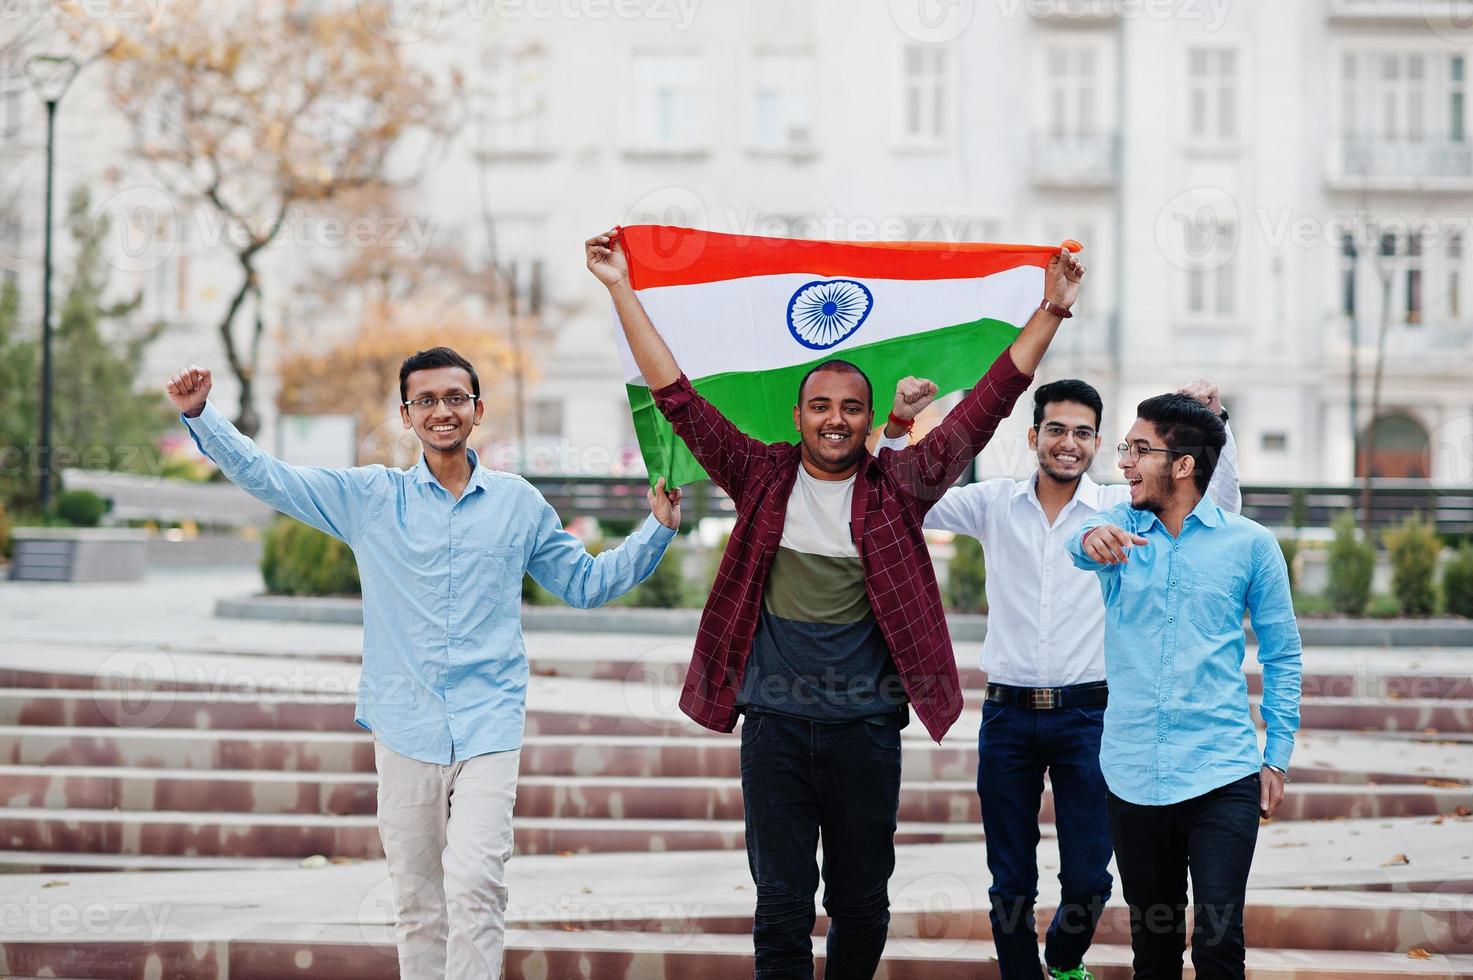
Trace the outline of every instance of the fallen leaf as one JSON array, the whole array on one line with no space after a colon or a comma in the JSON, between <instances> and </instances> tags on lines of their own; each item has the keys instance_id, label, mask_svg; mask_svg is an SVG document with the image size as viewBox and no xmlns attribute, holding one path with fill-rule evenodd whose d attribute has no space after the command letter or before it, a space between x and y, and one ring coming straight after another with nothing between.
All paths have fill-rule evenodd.
<instances>
[{"instance_id":1,"label":"fallen leaf","mask_svg":"<svg viewBox=\"0 0 1473 980\"><path fill-rule=\"evenodd\" d=\"M1409 865L1410 861L1406 854L1402 853L1394 856L1389 860L1381 864L1380 867L1385 867L1405 865Z\"/></svg>"},{"instance_id":2,"label":"fallen leaf","mask_svg":"<svg viewBox=\"0 0 1473 980\"><path fill-rule=\"evenodd\" d=\"M1458 780L1443 778L1431 778L1424 781L1425 786L1436 788L1463 788L1466 784Z\"/></svg>"},{"instance_id":3,"label":"fallen leaf","mask_svg":"<svg viewBox=\"0 0 1473 980\"><path fill-rule=\"evenodd\" d=\"M1422 948L1419 947L1410 949L1407 954L1409 958L1420 960L1428 960L1434 957L1432 953Z\"/></svg>"},{"instance_id":4,"label":"fallen leaf","mask_svg":"<svg viewBox=\"0 0 1473 980\"><path fill-rule=\"evenodd\" d=\"M70 882L62 880L54 880L46 883L41 887L48 889L51 888L67 886Z\"/></svg>"}]
</instances>

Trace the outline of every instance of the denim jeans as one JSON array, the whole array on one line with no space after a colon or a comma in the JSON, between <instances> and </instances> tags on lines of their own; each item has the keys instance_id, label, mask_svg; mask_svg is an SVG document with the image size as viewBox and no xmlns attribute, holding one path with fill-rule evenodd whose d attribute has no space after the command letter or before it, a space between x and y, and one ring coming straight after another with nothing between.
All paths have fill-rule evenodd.
<instances>
[{"instance_id":1,"label":"denim jeans","mask_svg":"<svg viewBox=\"0 0 1473 980\"><path fill-rule=\"evenodd\" d=\"M1164 806L1142 806L1109 796L1110 824L1125 898L1130 908L1135 977L1139 980L1178 980L1182 976L1188 873L1191 878L1193 901L1192 958L1198 980L1242 980L1245 970L1243 920L1246 886L1259 828L1260 777L1256 772L1195 798Z\"/></svg>"},{"instance_id":2,"label":"denim jeans","mask_svg":"<svg viewBox=\"0 0 1473 980\"><path fill-rule=\"evenodd\" d=\"M813 722L778 714L748 712L741 731L741 770L748 860L758 894L753 929L756 977L814 978L811 936L815 921L814 897L821 874L824 885L823 905L829 918L825 976L828 980L873 977L885 945L889 922L888 881L894 868L894 837L898 814L901 761L899 717L879 723L863 720L838 724ZM815 855L821 838L824 851L821 870Z\"/></svg>"},{"instance_id":3,"label":"denim jeans","mask_svg":"<svg viewBox=\"0 0 1473 980\"><path fill-rule=\"evenodd\" d=\"M1039 818L1044 774L1047 770L1053 793L1056 830L1060 853L1061 902L1047 932L1043 958L1050 967L1066 970L1079 966L1090 944L1113 882L1108 866L1111 854L1105 784L1098 763L1104 705L1037 710L985 701L980 732L977 782L991 885L989 890L993 934L1002 980L1038 980L1042 976L1034 913L1038 882L1037 849L1040 838Z\"/></svg>"}]
</instances>

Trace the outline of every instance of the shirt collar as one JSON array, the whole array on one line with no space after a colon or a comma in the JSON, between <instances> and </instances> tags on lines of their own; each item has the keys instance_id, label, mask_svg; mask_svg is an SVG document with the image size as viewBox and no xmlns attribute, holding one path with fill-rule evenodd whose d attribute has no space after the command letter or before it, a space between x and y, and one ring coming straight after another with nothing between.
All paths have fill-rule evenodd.
<instances>
[{"instance_id":1,"label":"shirt collar","mask_svg":"<svg viewBox=\"0 0 1473 980\"><path fill-rule=\"evenodd\" d=\"M1218 527L1222 522L1222 512L1209 495L1204 494L1192 511L1187 515L1188 519L1194 517L1203 525L1209 527ZM1156 513L1149 511L1137 511L1144 523L1137 528L1138 533L1143 534L1159 523L1165 529L1164 524Z\"/></svg>"},{"instance_id":2,"label":"shirt collar","mask_svg":"<svg viewBox=\"0 0 1473 980\"><path fill-rule=\"evenodd\" d=\"M1086 472L1081 478L1074 495L1064 509L1066 511L1076 502L1089 506L1093 510L1099 510L1098 486ZM1012 493L1013 500L1023 497L1031 497L1034 503L1041 507L1037 497L1036 486L1039 475L1036 471L1029 477L1015 482Z\"/></svg>"},{"instance_id":3,"label":"shirt collar","mask_svg":"<svg viewBox=\"0 0 1473 980\"><path fill-rule=\"evenodd\" d=\"M467 448L466 452L473 469L467 484L467 491L476 487L485 488L488 477L486 468L482 466L478 456L474 450ZM438 481L428 466L425 456L422 453L414 469L414 479L417 484L434 484L438 485Z\"/></svg>"},{"instance_id":4,"label":"shirt collar","mask_svg":"<svg viewBox=\"0 0 1473 980\"><path fill-rule=\"evenodd\" d=\"M1222 522L1222 512L1209 495L1204 494L1189 516L1195 516L1204 525L1210 527L1219 526Z\"/></svg>"}]
</instances>

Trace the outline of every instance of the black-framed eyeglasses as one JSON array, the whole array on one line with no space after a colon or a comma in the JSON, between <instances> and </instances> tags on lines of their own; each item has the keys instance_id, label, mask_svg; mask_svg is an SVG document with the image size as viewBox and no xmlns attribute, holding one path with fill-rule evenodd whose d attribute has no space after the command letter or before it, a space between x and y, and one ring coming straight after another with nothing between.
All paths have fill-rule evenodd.
<instances>
[{"instance_id":1,"label":"black-framed eyeglasses","mask_svg":"<svg viewBox=\"0 0 1473 980\"><path fill-rule=\"evenodd\" d=\"M1118 458L1121 462L1138 460L1141 455L1152 453L1161 453L1171 455L1190 455L1186 452L1163 447L1152 447L1148 445L1131 444L1122 442L1116 446Z\"/></svg>"},{"instance_id":2,"label":"black-framed eyeglasses","mask_svg":"<svg viewBox=\"0 0 1473 980\"><path fill-rule=\"evenodd\" d=\"M1087 426L1082 426L1070 428L1058 423L1046 423L1040 426L1035 427L1040 433L1050 438L1061 438L1067 433L1072 433L1076 440L1080 442L1090 442L1098 436L1096 430Z\"/></svg>"},{"instance_id":3,"label":"black-framed eyeglasses","mask_svg":"<svg viewBox=\"0 0 1473 980\"><path fill-rule=\"evenodd\" d=\"M408 400L402 403L408 408L423 411L433 411L437 404L443 401L447 408L454 410L460 410L473 403L477 400L477 396L465 393L453 393L441 397L427 396Z\"/></svg>"}]
</instances>

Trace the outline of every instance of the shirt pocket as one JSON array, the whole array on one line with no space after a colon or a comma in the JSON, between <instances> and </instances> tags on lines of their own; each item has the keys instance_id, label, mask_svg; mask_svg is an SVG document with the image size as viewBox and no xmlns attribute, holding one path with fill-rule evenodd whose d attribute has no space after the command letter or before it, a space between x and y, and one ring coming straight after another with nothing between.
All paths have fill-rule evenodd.
<instances>
[{"instance_id":1,"label":"shirt pocket","mask_svg":"<svg viewBox=\"0 0 1473 980\"><path fill-rule=\"evenodd\" d=\"M498 604L520 602L523 569L521 550L512 547L480 548L476 554L477 568L475 572L478 594L481 599Z\"/></svg>"},{"instance_id":2,"label":"shirt pocket","mask_svg":"<svg viewBox=\"0 0 1473 980\"><path fill-rule=\"evenodd\" d=\"M1215 579L1200 579L1192 583L1186 604L1188 620L1194 628L1209 635L1241 628L1244 606L1242 584L1236 579L1226 581Z\"/></svg>"}]
</instances>

